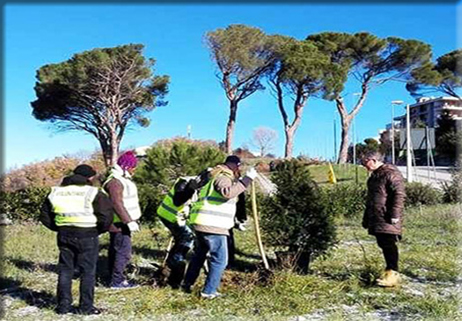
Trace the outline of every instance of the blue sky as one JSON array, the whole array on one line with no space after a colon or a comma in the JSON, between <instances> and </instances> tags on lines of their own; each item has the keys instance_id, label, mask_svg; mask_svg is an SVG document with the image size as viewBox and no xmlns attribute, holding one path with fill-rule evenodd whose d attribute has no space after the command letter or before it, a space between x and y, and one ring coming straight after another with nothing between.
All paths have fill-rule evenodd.
<instances>
[{"instance_id":1,"label":"blue sky","mask_svg":"<svg viewBox=\"0 0 462 321\"><path fill-rule=\"evenodd\" d=\"M353 32L368 31L380 37L394 36L417 39L432 44L435 58L457 48L457 8L455 4L438 5L434 4L353 5L277 4L272 3L263 5L223 4L203 4L85 5L6 5L4 26L5 62L4 107L5 126L4 167L8 169L62 155L96 150L100 147L94 137L78 132L57 133L49 123L40 122L32 117L30 104L35 98L34 87L36 70L45 64L65 61L75 53L98 47L110 47L130 43L141 43L145 45L145 55L157 59L156 72L171 76L170 92L167 97L169 104L150 113L151 126L147 128L134 128L125 134L121 148L149 145L160 139L187 134L187 126L191 125L193 138L224 141L228 112L228 102L215 76L215 67L203 42L205 32L237 23L258 27L268 34L282 34L304 39L307 35L325 31ZM295 139L294 155L303 154L328 158L334 155L333 121L338 119L333 103L312 99L308 103ZM241 103L238 111L234 143L234 149L250 141L253 129L264 126L277 130L280 136L274 154L283 155L284 134L282 128L282 120L273 98L268 90L253 95ZM358 140L376 136L390 119L390 102L398 99L412 104L413 100L401 84L389 83L372 91L356 122ZM397 107L395 113L400 115L401 107Z\"/></svg>"}]
</instances>

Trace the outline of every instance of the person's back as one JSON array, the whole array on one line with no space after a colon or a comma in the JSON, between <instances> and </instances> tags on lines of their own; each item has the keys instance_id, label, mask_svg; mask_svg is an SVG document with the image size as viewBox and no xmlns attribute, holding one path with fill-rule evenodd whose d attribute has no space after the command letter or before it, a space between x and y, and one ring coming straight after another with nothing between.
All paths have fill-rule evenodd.
<instances>
[{"instance_id":1,"label":"person's back","mask_svg":"<svg viewBox=\"0 0 462 321\"><path fill-rule=\"evenodd\" d=\"M43 205L40 217L40 221L47 227L58 232L58 247L60 252L58 268L58 306L56 310L58 314L65 314L72 311L72 295L71 288L74 271L77 267L80 272L80 300L78 314L97 314L101 312L93 306L97 259L99 248L98 235L107 231L112 221L112 204L106 195L97 188L91 185L91 179L96 173L89 165L79 165L74 170L74 175L65 178L60 187L54 187Z\"/></svg>"}]
</instances>

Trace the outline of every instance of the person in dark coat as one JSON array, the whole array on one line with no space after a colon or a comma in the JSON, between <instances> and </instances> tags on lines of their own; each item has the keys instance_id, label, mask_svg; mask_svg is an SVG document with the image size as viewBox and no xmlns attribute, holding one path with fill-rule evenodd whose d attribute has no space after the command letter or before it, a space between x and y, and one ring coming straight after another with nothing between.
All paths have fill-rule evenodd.
<instances>
[{"instance_id":1,"label":"person in dark coat","mask_svg":"<svg viewBox=\"0 0 462 321\"><path fill-rule=\"evenodd\" d=\"M98 235L107 231L112 223L113 215L112 203L106 195L97 188L92 186L92 180L97 174L91 166L83 164L76 167L71 176L65 178L59 187L53 187L42 207L39 219L46 227L59 233L57 237L59 252L57 297L58 301L56 312L60 314L66 314L72 311L72 281L75 269L80 271L80 298L79 307L76 312L85 315L102 313L94 305L94 290L96 279L96 270L99 248Z\"/></svg>"},{"instance_id":2,"label":"person in dark coat","mask_svg":"<svg viewBox=\"0 0 462 321\"><path fill-rule=\"evenodd\" d=\"M383 156L377 152L370 152L363 155L362 164L371 174L367 182L368 194L367 193L366 207L363 218L362 226L368 230L369 234L376 237L378 246L382 249L386 264L386 268L384 274L377 281L380 286L388 287L397 285L400 280L398 270L399 253L397 243L401 238L402 233L403 213L405 194L405 189L403 176L397 168L393 165L383 163Z\"/></svg>"}]
</instances>

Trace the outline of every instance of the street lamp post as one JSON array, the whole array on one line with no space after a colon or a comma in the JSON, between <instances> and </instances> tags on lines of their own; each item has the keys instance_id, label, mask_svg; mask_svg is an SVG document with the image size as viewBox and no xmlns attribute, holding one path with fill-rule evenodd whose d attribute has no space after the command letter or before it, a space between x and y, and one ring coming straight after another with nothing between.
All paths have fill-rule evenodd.
<instances>
[{"instance_id":1,"label":"street lamp post","mask_svg":"<svg viewBox=\"0 0 462 321\"><path fill-rule=\"evenodd\" d=\"M410 108L408 103L406 106L406 134L407 148L406 146L407 154L406 159L407 175L407 179L408 183L413 181L412 168L412 153L413 151L411 150L412 146L411 141L411 133L410 112Z\"/></svg>"},{"instance_id":2,"label":"street lamp post","mask_svg":"<svg viewBox=\"0 0 462 321\"><path fill-rule=\"evenodd\" d=\"M394 120L394 105L400 105L404 103L402 100L395 100L391 102L392 107L391 110L392 114L391 123L391 138L392 156L392 163L394 166L395 162L395 144L394 139L395 141L394 133L395 135Z\"/></svg>"}]
</instances>

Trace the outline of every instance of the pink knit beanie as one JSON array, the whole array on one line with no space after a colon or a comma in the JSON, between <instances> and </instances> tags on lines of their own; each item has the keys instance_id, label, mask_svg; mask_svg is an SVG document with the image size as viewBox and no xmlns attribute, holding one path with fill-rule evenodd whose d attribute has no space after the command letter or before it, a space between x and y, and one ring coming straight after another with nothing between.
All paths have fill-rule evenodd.
<instances>
[{"instance_id":1,"label":"pink knit beanie","mask_svg":"<svg viewBox=\"0 0 462 321\"><path fill-rule=\"evenodd\" d=\"M117 163L122 169L127 170L125 169L135 168L137 165L137 159L133 151L128 151L119 156Z\"/></svg>"}]
</instances>

